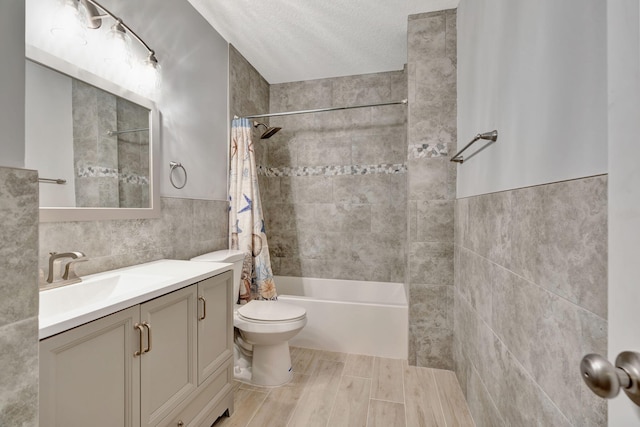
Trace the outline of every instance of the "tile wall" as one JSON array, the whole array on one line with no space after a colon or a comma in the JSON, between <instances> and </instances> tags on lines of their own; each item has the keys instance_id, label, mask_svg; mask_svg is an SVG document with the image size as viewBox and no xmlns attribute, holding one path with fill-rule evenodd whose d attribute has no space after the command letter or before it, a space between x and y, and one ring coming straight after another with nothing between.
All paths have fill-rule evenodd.
<instances>
[{"instance_id":1,"label":"tile wall","mask_svg":"<svg viewBox=\"0 0 640 427\"><path fill-rule=\"evenodd\" d=\"M143 107L94 87L78 80L72 78L73 122L73 142L76 207L109 207L140 208L149 207L149 131L144 131L109 135L107 132L149 128L149 111Z\"/></svg>"},{"instance_id":2,"label":"tile wall","mask_svg":"<svg viewBox=\"0 0 640 427\"><path fill-rule=\"evenodd\" d=\"M75 269L79 275L85 275L161 259L189 259L200 254L228 247L228 203L224 201L214 201L161 197L161 217L152 219L64 222L40 223L40 232L39 263L41 278L48 274L48 253L53 252L83 251L90 261L77 264Z\"/></svg>"},{"instance_id":3,"label":"tile wall","mask_svg":"<svg viewBox=\"0 0 640 427\"><path fill-rule=\"evenodd\" d=\"M36 426L38 422L38 300L37 271L34 267L37 261L38 233L38 184L37 171L0 167L0 216L2 223L0 230L0 319L0 364L2 371L0 378L0 426Z\"/></svg>"},{"instance_id":4,"label":"tile wall","mask_svg":"<svg viewBox=\"0 0 640 427\"><path fill-rule=\"evenodd\" d=\"M452 347L453 337L453 223L456 165L449 160L456 150L457 135L456 108L456 9L408 16L408 87L409 105L407 125L408 237L407 258L410 310L410 329L409 362L418 366L446 369L453 369Z\"/></svg>"},{"instance_id":5,"label":"tile wall","mask_svg":"<svg viewBox=\"0 0 640 427\"><path fill-rule=\"evenodd\" d=\"M143 208L149 206L149 147L149 130L122 133L117 136L117 153L119 177L118 181L119 197L119 206L125 208ZM117 124L117 131L123 131L142 129L149 129L149 110L118 96L116 100Z\"/></svg>"},{"instance_id":6,"label":"tile wall","mask_svg":"<svg viewBox=\"0 0 640 427\"><path fill-rule=\"evenodd\" d=\"M455 240L454 347L455 369L477 426L526 425L565 426L606 426L606 401L595 397L582 382L578 368L582 355L593 352L605 355L607 350L607 180L605 175L460 199L455 202Z\"/></svg>"},{"instance_id":7,"label":"tile wall","mask_svg":"<svg viewBox=\"0 0 640 427\"><path fill-rule=\"evenodd\" d=\"M259 73L240 53L233 45L229 46L229 87L230 109L230 118L236 116L241 117L254 114L263 114L268 112L269 108L269 84ZM262 151L260 147L256 147L256 154L260 154ZM268 124L268 118L262 121ZM256 132L253 137L261 135ZM264 163L260 161L257 163Z\"/></svg>"},{"instance_id":8,"label":"tile wall","mask_svg":"<svg viewBox=\"0 0 640 427\"><path fill-rule=\"evenodd\" d=\"M117 129L116 97L111 94L78 80L72 79L73 146L76 207L119 207L118 170L118 145L116 136L108 136L107 131Z\"/></svg>"},{"instance_id":9,"label":"tile wall","mask_svg":"<svg viewBox=\"0 0 640 427\"><path fill-rule=\"evenodd\" d=\"M261 188L274 273L278 275L390 282L403 282L405 277L406 213L406 107L401 105L385 106L271 118L270 125L282 127L281 131L270 139L260 141L258 150L262 164ZM406 76L404 71L396 71L271 85L269 112L278 112L387 102L406 98Z\"/></svg>"}]
</instances>

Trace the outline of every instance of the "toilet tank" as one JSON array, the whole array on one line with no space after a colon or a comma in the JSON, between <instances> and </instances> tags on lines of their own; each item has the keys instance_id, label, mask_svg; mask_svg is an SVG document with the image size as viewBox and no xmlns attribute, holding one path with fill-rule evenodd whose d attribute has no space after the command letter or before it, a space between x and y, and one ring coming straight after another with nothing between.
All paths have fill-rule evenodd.
<instances>
[{"instance_id":1,"label":"toilet tank","mask_svg":"<svg viewBox=\"0 0 640 427\"><path fill-rule=\"evenodd\" d=\"M236 303L239 297L240 285L240 280L245 252L237 250L227 249L206 253L191 259L191 261L202 262L214 262L233 263L233 283L234 287L233 291L234 299L234 304Z\"/></svg>"}]
</instances>

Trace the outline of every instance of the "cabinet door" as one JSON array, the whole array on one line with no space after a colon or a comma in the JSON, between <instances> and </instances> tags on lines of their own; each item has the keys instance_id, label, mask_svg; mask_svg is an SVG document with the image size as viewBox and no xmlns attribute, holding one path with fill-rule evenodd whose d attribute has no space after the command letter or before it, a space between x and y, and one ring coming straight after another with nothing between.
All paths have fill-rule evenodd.
<instances>
[{"instance_id":1,"label":"cabinet door","mask_svg":"<svg viewBox=\"0 0 640 427\"><path fill-rule=\"evenodd\" d=\"M141 426L156 426L166 415L189 395L197 387L197 369L196 328L197 324L196 301L196 284L147 302L141 305L141 323L148 328L148 339L145 346L149 350L141 356Z\"/></svg>"},{"instance_id":2,"label":"cabinet door","mask_svg":"<svg viewBox=\"0 0 640 427\"><path fill-rule=\"evenodd\" d=\"M197 283L198 289L198 384L201 384L232 355L233 332L232 303L231 295L233 291L232 272L230 271Z\"/></svg>"},{"instance_id":3,"label":"cabinet door","mask_svg":"<svg viewBox=\"0 0 640 427\"><path fill-rule=\"evenodd\" d=\"M91 427L140 426L139 406L140 402L139 380L140 370L140 357L133 357L139 346L139 331L134 326L139 317L139 307L135 306L46 339L40 342L40 426Z\"/></svg>"}]
</instances>

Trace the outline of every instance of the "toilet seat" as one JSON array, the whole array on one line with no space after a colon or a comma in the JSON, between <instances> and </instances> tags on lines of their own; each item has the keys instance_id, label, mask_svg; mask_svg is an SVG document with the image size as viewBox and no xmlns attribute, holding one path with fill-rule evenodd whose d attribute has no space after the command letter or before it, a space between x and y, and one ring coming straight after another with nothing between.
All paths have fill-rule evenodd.
<instances>
[{"instance_id":1,"label":"toilet seat","mask_svg":"<svg viewBox=\"0 0 640 427\"><path fill-rule=\"evenodd\" d=\"M253 300L248 303L239 307L236 312L239 317L248 322L271 324L275 323L292 322L306 318L306 310L301 307L277 301L269 301Z\"/></svg>"}]
</instances>

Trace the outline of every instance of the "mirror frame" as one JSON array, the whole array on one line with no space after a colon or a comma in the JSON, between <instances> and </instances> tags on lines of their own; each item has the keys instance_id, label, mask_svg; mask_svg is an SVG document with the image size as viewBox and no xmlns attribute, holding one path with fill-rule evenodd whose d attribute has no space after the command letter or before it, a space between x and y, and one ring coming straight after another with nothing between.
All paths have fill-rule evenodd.
<instances>
[{"instance_id":1,"label":"mirror frame","mask_svg":"<svg viewBox=\"0 0 640 427\"><path fill-rule=\"evenodd\" d=\"M105 91L140 105L150 110L149 119L149 139L150 147L149 182L150 208L118 208L50 207L39 207L40 222L89 221L127 219L156 218L160 217L160 187L159 176L160 154L160 115L154 102L138 94L123 88L112 82L87 71L81 69L75 65L30 45L25 45L25 60L29 60L57 72L87 83Z\"/></svg>"}]
</instances>

